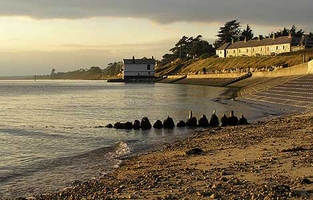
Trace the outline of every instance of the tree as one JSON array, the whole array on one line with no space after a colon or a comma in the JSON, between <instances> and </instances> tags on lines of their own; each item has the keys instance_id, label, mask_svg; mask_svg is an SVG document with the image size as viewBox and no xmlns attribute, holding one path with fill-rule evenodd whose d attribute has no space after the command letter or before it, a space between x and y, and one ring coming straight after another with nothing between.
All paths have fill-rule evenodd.
<instances>
[{"instance_id":1,"label":"tree","mask_svg":"<svg viewBox=\"0 0 313 200\"><path fill-rule=\"evenodd\" d=\"M197 37L191 37L183 36L175 45L170 51L174 54L173 55L167 54L163 55L163 60L166 60L174 58L174 59L179 58L192 58L201 56L203 54L211 54L215 52L213 46L209 44L210 43L202 39L202 35L198 35Z\"/></svg>"},{"instance_id":2,"label":"tree","mask_svg":"<svg viewBox=\"0 0 313 200\"><path fill-rule=\"evenodd\" d=\"M102 74L102 71L99 67L95 66L91 66L93 67L90 67L89 71L88 69L89 74L94 75L98 74Z\"/></svg>"},{"instance_id":3,"label":"tree","mask_svg":"<svg viewBox=\"0 0 313 200\"><path fill-rule=\"evenodd\" d=\"M186 57L187 53L188 43L189 38L187 36L183 36L175 45L176 46L169 50L172 52L173 52L174 55L178 55L179 58L183 58Z\"/></svg>"},{"instance_id":4,"label":"tree","mask_svg":"<svg viewBox=\"0 0 313 200\"><path fill-rule=\"evenodd\" d=\"M303 36L304 32L302 29L299 29L299 31L295 25L291 25L293 26L289 29L285 27L274 33L272 32L272 33L269 34L269 37L273 37L273 33L276 37L286 36L289 36L290 33L292 36L301 37Z\"/></svg>"},{"instance_id":5,"label":"tree","mask_svg":"<svg viewBox=\"0 0 313 200\"><path fill-rule=\"evenodd\" d=\"M298 37L302 37L304 33L305 32L301 29L297 30L297 28L294 24L290 30L290 33L294 36Z\"/></svg>"},{"instance_id":6,"label":"tree","mask_svg":"<svg viewBox=\"0 0 313 200\"><path fill-rule=\"evenodd\" d=\"M55 73L57 71L53 68L51 71L50 77L51 75L52 77Z\"/></svg>"},{"instance_id":7,"label":"tree","mask_svg":"<svg viewBox=\"0 0 313 200\"><path fill-rule=\"evenodd\" d=\"M119 62L109 63L107 68L103 70L103 75L106 77L110 76L114 76L118 75L121 71L123 64L121 61Z\"/></svg>"},{"instance_id":8,"label":"tree","mask_svg":"<svg viewBox=\"0 0 313 200\"><path fill-rule=\"evenodd\" d=\"M226 22L224 26L220 27L220 28L217 35L215 35L219 38L215 41L214 45L216 49L217 48L223 45L225 43L233 41L231 40L237 41L240 39L241 33L240 27L240 22L236 19L234 20L233 20Z\"/></svg>"},{"instance_id":9,"label":"tree","mask_svg":"<svg viewBox=\"0 0 313 200\"><path fill-rule=\"evenodd\" d=\"M249 27L248 23L246 29L245 29L242 31L240 39L241 41L245 39L248 40L249 40L253 39L254 35L250 26Z\"/></svg>"}]
</instances>

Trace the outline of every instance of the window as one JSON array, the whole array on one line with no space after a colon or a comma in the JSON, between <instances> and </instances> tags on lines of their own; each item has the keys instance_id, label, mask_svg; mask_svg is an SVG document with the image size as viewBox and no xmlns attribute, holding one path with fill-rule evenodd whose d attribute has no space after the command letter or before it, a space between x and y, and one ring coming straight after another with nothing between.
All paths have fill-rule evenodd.
<instances>
[{"instance_id":1,"label":"window","mask_svg":"<svg viewBox=\"0 0 313 200\"><path fill-rule=\"evenodd\" d=\"M276 46L276 50L280 49L278 48L280 47Z\"/></svg>"},{"instance_id":2,"label":"window","mask_svg":"<svg viewBox=\"0 0 313 200\"><path fill-rule=\"evenodd\" d=\"M147 65L147 70L150 70L151 68L151 66L149 65Z\"/></svg>"},{"instance_id":3,"label":"window","mask_svg":"<svg viewBox=\"0 0 313 200\"><path fill-rule=\"evenodd\" d=\"M249 51L247 48L246 50L247 54Z\"/></svg>"},{"instance_id":4,"label":"window","mask_svg":"<svg viewBox=\"0 0 313 200\"><path fill-rule=\"evenodd\" d=\"M234 55L235 54L235 50L233 50Z\"/></svg>"}]
</instances>

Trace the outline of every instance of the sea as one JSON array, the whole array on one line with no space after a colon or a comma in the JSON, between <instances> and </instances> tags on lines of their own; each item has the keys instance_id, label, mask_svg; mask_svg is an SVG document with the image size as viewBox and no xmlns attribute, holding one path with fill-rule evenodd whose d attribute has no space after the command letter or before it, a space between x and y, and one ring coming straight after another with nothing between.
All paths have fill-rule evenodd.
<instances>
[{"instance_id":1,"label":"sea","mask_svg":"<svg viewBox=\"0 0 313 200\"><path fill-rule=\"evenodd\" d=\"M147 116L152 124L158 119L163 121L169 116L173 118L175 123L181 120L187 121L189 111L193 111L193 116L200 118L204 113L209 119L214 109L219 117L233 110L238 116L245 115L249 122L255 122L270 115L276 115L280 114L274 111L252 106L238 101L221 101L216 98L224 92L225 88L172 84L140 84L108 83L104 81L32 80L1 80L0 85L0 199L7 198L27 197L56 191L69 186L78 181L84 181L100 178L118 167L125 158L161 148L166 144L191 136L195 129L176 127L172 130L120 130L104 128L104 126L110 123L140 120Z\"/></svg>"}]
</instances>

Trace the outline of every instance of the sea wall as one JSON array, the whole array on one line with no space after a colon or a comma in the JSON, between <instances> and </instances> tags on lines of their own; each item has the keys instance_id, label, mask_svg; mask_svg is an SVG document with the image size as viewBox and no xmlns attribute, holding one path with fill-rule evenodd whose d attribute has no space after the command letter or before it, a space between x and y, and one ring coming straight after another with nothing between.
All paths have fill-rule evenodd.
<instances>
[{"instance_id":1,"label":"sea wall","mask_svg":"<svg viewBox=\"0 0 313 200\"><path fill-rule=\"evenodd\" d=\"M275 77L288 76L303 75L308 73L308 68L311 63L311 67L313 65L311 60L310 64L309 63L305 63L290 67L269 72L255 72L253 73L253 77Z\"/></svg>"}]
</instances>

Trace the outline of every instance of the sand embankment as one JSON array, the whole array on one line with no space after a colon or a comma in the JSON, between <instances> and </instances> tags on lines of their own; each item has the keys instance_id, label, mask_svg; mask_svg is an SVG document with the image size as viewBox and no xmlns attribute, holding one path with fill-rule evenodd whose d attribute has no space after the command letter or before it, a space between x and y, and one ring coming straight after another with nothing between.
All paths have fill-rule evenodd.
<instances>
[{"instance_id":1,"label":"sand embankment","mask_svg":"<svg viewBox=\"0 0 313 200\"><path fill-rule=\"evenodd\" d=\"M126 160L120 168L98 180L92 180L75 186L56 193L39 196L38 199L160 199L313 199L313 113L308 113L295 116L290 116L274 119L270 121L251 125L200 130L196 130L194 135L187 139L166 145L163 150L152 152ZM194 148L202 149L202 153L187 156L186 151Z\"/></svg>"}]
</instances>

